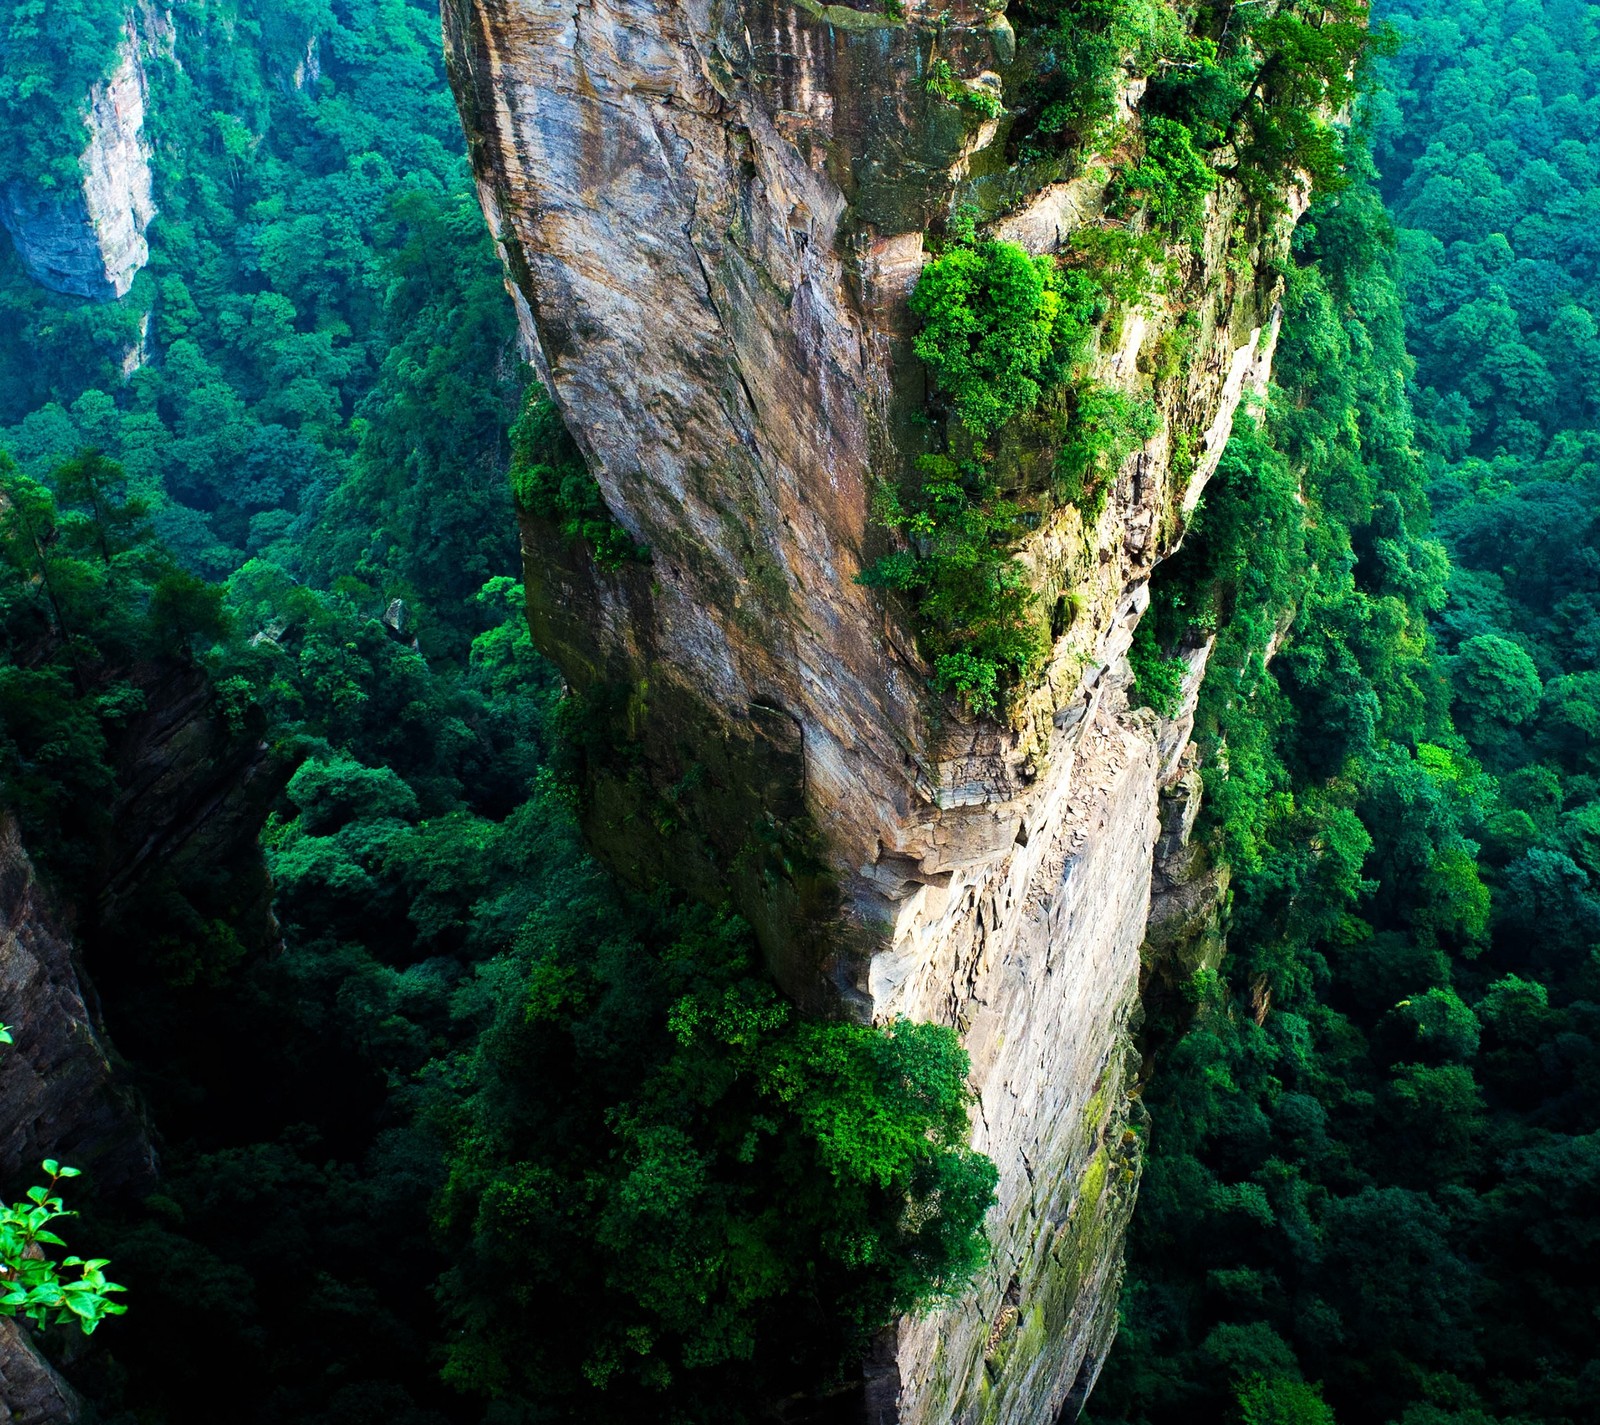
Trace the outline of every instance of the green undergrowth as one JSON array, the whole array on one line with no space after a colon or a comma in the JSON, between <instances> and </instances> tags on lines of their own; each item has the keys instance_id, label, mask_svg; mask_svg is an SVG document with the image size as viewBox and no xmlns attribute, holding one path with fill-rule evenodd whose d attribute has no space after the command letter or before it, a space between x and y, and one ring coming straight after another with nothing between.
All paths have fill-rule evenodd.
<instances>
[{"instance_id":1,"label":"green undergrowth","mask_svg":"<svg viewBox=\"0 0 1600 1425\"><path fill-rule=\"evenodd\" d=\"M1345 140L1335 120L1368 82L1371 59L1393 48L1387 30L1368 30L1366 0L1293 0L1273 5L1214 0L1183 6L1168 0L1024 0L1010 11L1030 77L1021 88L1012 144L1022 162L1076 161L1089 152L1109 152L1118 138L1118 102L1131 75L1149 80L1141 106L1144 152L1126 168L1128 191L1143 189L1154 201L1153 222L1180 221L1210 165L1240 182L1257 202L1279 203L1284 182L1304 173L1321 192L1342 181Z\"/></svg>"},{"instance_id":2,"label":"green undergrowth","mask_svg":"<svg viewBox=\"0 0 1600 1425\"><path fill-rule=\"evenodd\" d=\"M1168 654L1158 644L1153 620L1143 620L1139 625L1128 653L1128 660L1134 676L1133 691L1138 700L1165 718L1173 718L1179 706L1186 664L1182 659Z\"/></svg>"},{"instance_id":3,"label":"green undergrowth","mask_svg":"<svg viewBox=\"0 0 1600 1425\"><path fill-rule=\"evenodd\" d=\"M968 1059L951 1029L902 1021L880 1028L803 1020L757 969L750 934L739 920L699 909L620 899L590 870L526 921L508 957L492 962L457 1007L485 1024L473 1047L441 1072L443 1127L452 1144L439 1228L459 1249L441 1290L462 1330L450 1348L446 1376L466 1388L523 1396L591 1420L745 1420L763 1401L840 1382L871 1333L896 1316L960 1290L987 1255L982 1223L997 1182L992 1162L969 1149Z\"/></svg>"},{"instance_id":4,"label":"green undergrowth","mask_svg":"<svg viewBox=\"0 0 1600 1425\"><path fill-rule=\"evenodd\" d=\"M383 1414L385 1420L487 1420L478 1394L549 1420L760 1420L769 1401L848 1382L875 1330L962 1290L985 1259L996 1168L970 1147L968 1060L956 1031L935 1025L818 1023L797 1013L764 971L750 927L730 914L622 889L584 852L556 725L556 676L531 649L520 585L500 575L480 591L486 622L463 667L429 661L378 617L374 592L309 590L266 561L251 561L222 588L176 570L114 464L90 453L35 482L0 452L0 785L50 884L90 907L108 815L124 785L118 726L145 708L123 665L179 669L237 731L299 760L260 838L274 882L278 954L251 953L248 910L220 864L152 887L126 925L80 931L129 1062L177 1065L147 1082L152 1116L173 1134L160 1190L140 1204L101 1204L93 1226L148 1309L120 1321L86 1383L97 1399L152 1400L151 1420L189 1420L187 1386L213 1360L265 1394L280 1361L327 1350L314 1381L345 1371L388 1383L383 1394L358 1389L329 1421L370 1421L365 1400L441 1399L440 1414ZM102 1259L43 1258L62 1205L53 1180L0 1212L0 1314L89 1329L121 1311ZM234 1297L167 1346L175 1294L198 1283ZM364 1329L355 1341L326 1328L354 1303ZM174 1349L188 1369L149 1377Z\"/></svg>"},{"instance_id":5,"label":"green undergrowth","mask_svg":"<svg viewBox=\"0 0 1600 1425\"><path fill-rule=\"evenodd\" d=\"M912 599L924 648L933 661L936 689L954 695L970 715L996 715L1042 665L1050 650L1050 619L1015 550L1028 530L1062 502L1079 504L1088 522L1099 517L1118 466L1158 425L1154 406L1091 382L1080 374L1108 306L1106 288L1092 273L1029 254L1016 243L977 237L969 214L961 214L944 249L927 264L910 302L922 325L913 346L933 377L933 400L949 414L949 451L921 456L903 486L882 485L874 509L879 522L905 542L862 572L861 583L902 592ZM1054 452L1042 479L1018 479L1002 451L1019 427L1022 441Z\"/></svg>"},{"instance_id":6,"label":"green undergrowth","mask_svg":"<svg viewBox=\"0 0 1600 1425\"><path fill-rule=\"evenodd\" d=\"M969 716L1002 716L1049 656L1053 623L1016 552L1025 535L1054 510L1073 503L1090 526L1101 516L1119 466L1160 424L1153 402L1088 380L1084 369L1113 313L1181 293L1204 235L1208 201L1226 176L1247 198L1241 235L1283 209L1285 188L1307 176L1323 192L1343 183L1345 137L1335 119L1365 84L1369 59L1389 44L1366 28L1366 0L1268 5L1221 3L1179 7L1164 0L1033 0L1016 7L1021 79L1007 144L1009 155L1038 178L1070 170L1090 153L1114 154L1104 222L1079 228L1064 259L1030 254L1017 244L978 235L974 209L958 210L943 246L924 268L909 305L920 326L912 345L929 373L931 414L944 420L944 449L913 461L905 479L880 491L876 517L902 544L863 571L861 582L907 595L938 691L952 695ZM1185 371L1192 331L1163 336L1149 378L1168 383ZM988 103L937 58L925 84L951 103ZM1120 97L1130 73L1148 77L1136 125L1118 118Z\"/></svg>"},{"instance_id":7,"label":"green undergrowth","mask_svg":"<svg viewBox=\"0 0 1600 1425\"><path fill-rule=\"evenodd\" d=\"M555 524L566 542L587 545L597 566L614 571L631 562L649 562L649 550L632 539L611 514L597 482L565 428L557 409L536 383L526 394L522 411L510 430L511 458L509 477L516 505L526 513Z\"/></svg>"},{"instance_id":8,"label":"green undergrowth","mask_svg":"<svg viewBox=\"0 0 1600 1425\"><path fill-rule=\"evenodd\" d=\"M924 83L928 92L949 103L967 105L985 118L994 118L1002 112L1003 104L998 94L983 86L966 84L958 77L949 62L942 58L933 58Z\"/></svg>"}]
</instances>

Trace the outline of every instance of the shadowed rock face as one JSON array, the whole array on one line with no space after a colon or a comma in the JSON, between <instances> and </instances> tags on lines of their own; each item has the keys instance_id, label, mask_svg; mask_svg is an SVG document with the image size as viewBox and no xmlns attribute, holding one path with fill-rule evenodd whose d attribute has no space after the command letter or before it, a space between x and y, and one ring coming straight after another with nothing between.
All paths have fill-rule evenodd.
<instances>
[{"instance_id":1,"label":"shadowed rock face","mask_svg":"<svg viewBox=\"0 0 1600 1425\"><path fill-rule=\"evenodd\" d=\"M150 1125L103 1026L91 976L100 970L103 985L116 973L128 925L160 924L170 897L184 898L203 917L224 916L247 951L266 952L278 939L258 833L288 769L262 744L260 718L235 727L221 710L204 670L185 661L167 658L129 670L145 707L130 719L111 749L117 784L104 843L79 848L95 858L73 905L41 882L10 814L0 808L0 1020L11 1028L14 1043L0 1048L0 1188L12 1201L37 1179L38 1164L49 1156L81 1169L94 1192L111 1198L142 1195L156 1186L158 1163ZM40 1425L62 1425L78 1418L78 1399L38 1354L26 1330L0 1318L0 1418Z\"/></svg>"},{"instance_id":2,"label":"shadowed rock face","mask_svg":"<svg viewBox=\"0 0 1600 1425\"><path fill-rule=\"evenodd\" d=\"M0 1049L0 1176L7 1188L19 1190L45 1157L53 1156L92 1173L97 1187L152 1186L155 1178L155 1156L139 1105L118 1083L96 1018L81 986L73 943L39 881L10 817L0 815L0 1015L12 1029L13 1043Z\"/></svg>"},{"instance_id":3,"label":"shadowed rock face","mask_svg":"<svg viewBox=\"0 0 1600 1425\"><path fill-rule=\"evenodd\" d=\"M1048 667L1005 724L966 720L928 695L929 673L901 616L855 577L889 545L869 517L875 479L896 479L930 443L906 300L924 262L923 233L968 198L995 216L990 229L1037 252L1054 252L1105 207L1104 172L1028 191L1004 166L1005 123L931 95L925 81L935 57L968 82L1005 85L1016 47L1004 18L965 4L885 13L780 0L602 0L574 8L540 0L444 0L446 46L485 209L498 236L528 345L620 524L652 551L651 563L607 574L536 519L522 522L530 621L586 710L590 839L623 873L734 901L755 927L778 981L814 1011L943 1021L963 1030L979 1095L974 1138L1002 1172L991 1268L961 1303L888 1333L869 1369L868 1412L880 1422L1044 1422L1088 1392L1112 1332L1121 1238L1138 1175L1125 1068L1158 831L1158 789L1179 779L1188 726L1127 709L1127 653L1152 567L1174 544L1220 454L1241 396L1265 385L1277 323L1269 265L1282 251L1286 225L1259 223L1224 184L1179 298L1153 295L1103 334L1092 375L1157 401L1162 427L1125 465L1098 517L1068 506L1047 517L1019 554L1046 606L1067 607ZM1182 318L1194 337L1188 364L1153 384L1140 365ZM1134 121L1142 85L1132 82L1124 104Z\"/></svg>"},{"instance_id":4,"label":"shadowed rock face","mask_svg":"<svg viewBox=\"0 0 1600 1425\"><path fill-rule=\"evenodd\" d=\"M7 1406L10 1425L70 1425L79 1418L82 1406L76 1393L39 1354L22 1327L12 1320L0 1317L0 1400Z\"/></svg>"},{"instance_id":5,"label":"shadowed rock face","mask_svg":"<svg viewBox=\"0 0 1600 1425\"><path fill-rule=\"evenodd\" d=\"M108 300L124 296L149 257L145 233L155 213L150 165L151 150L144 132L146 81L140 55L141 39L131 16L111 74L89 90L85 117L88 139L80 159L82 186L65 192L15 180L0 189L0 223L6 228L30 277L50 290L86 298Z\"/></svg>"},{"instance_id":6,"label":"shadowed rock face","mask_svg":"<svg viewBox=\"0 0 1600 1425\"><path fill-rule=\"evenodd\" d=\"M139 1103L119 1082L96 1015L82 988L73 945L57 910L39 882L10 816L0 813L0 1016L11 1028L13 1043L0 1049L0 1181L12 1200L39 1177L38 1164L49 1155L88 1171L103 1190L150 1188L156 1179L155 1154ZM70 1425L79 1415L79 1399L35 1349L24 1326L0 1317L0 1403L8 1420L37 1425Z\"/></svg>"}]
</instances>

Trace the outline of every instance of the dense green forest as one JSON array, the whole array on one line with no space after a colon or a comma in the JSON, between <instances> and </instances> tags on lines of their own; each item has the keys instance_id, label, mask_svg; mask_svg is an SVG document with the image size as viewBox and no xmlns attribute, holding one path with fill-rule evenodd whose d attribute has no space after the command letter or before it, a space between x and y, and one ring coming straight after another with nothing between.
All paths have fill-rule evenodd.
<instances>
[{"instance_id":1,"label":"dense green forest","mask_svg":"<svg viewBox=\"0 0 1600 1425\"><path fill-rule=\"evenodd\" d=\"M970 1149L965 1055L947 1028L806 1023L775 993L737 919L619 890L586 856L576 831L559 678L532 650L523 613L512 496L575 520L574 537L595 537L587 476L550 405L532 396L442 69L436 9L407 1L288 4L179 9L172 43L149 60L158 206L149 265L121 304L86 304L34 286L8 246L0 262L0 619L0 795L51 880L85 911L84 954L111 1033L161 1135L162 1183L137 1205L87 1196L73 1237L108 1255L136 1307L73 1366L94 1420L113 1425L215 1420L221 1391L231 1420L403 1425L476 1420L741 1420L758 1402L837 1382L880 1324L965 1281L981 1252L995 1169ZM238 867L165 877L113 925L93 923L108 805L127 728L166 681L205 678L236 744L265 736L283 788L263 835L283 949L272 955L242 936ZM43 173L39 153L82 143L72 98L109 60L103 11L63 7L78 28L14 22L0 95L24 106L15 170Z\"/></svg>"},{"instance_id":2,"label":"dense green forest","mask_svg":"<svg viewBox=\"0 0 1600 1425\"><path fill-rule=\"evenodd\" d=\"M1200 709L1212 838L1234 871L1229 958L1173 987L1151 1031L1150 1157L1132 1240L1123 1327L1091 1407L1095 1421L1395 1422L1434 1425L1588 1421L1600 1396L1593 1343L1600 1158L1600 1008L1597 999L1600 652L1594 207L1600 188L1595 6L1391 0L1383 9L1404 40L1365 116L1374 164L1356 188L1316 207L1299 230L1273 398L1258 431L1237 434L1206 503L1197 543L1165 571L1158 612L1168 636L1197 621L1223 629ZM1281 609L1295 621L1269 668L1260 661Z\"/></svg>"},{"instance_id":3,"label":"dense green forest","mask_svg":"<svg viewBox=\"0 0 1600 1425\"><path fill-rule=\"evenodd\" d=\"M0 794L52 882L88 905L119 739L161 678L204 677L234 737L267 739L281 785L264 836L283 950L242 944L224 910L244 893L226 877L161 884L131 921L86 928L85 956L112 1035L162 1134L161 1189L134 1206L82 1189L72 1245L109 1256L131 1306L72 1367L102 1425L231 1421L350 1425L653 1419L737 1423L762 1400L839 1380L873 1327L962 1283L978 1259L995 1169L969 1149L965 1055L949 1030L805 1022L771 990L745 927L728 915L622 891L585 855L572 807L573 703L531 644L522 614L512 490L622 562L639 554L604 526L560 422L529 385L441 67L436 10L418 0L227 0L178 9L172 47L150 59L157 204L149 266L116 305L51 296L0 251ZM1183 551L1157 574L1149 647L1219 633L1196 727L1207 756L1203 837L1232 877L1226 959L1148 968L1146 1167L1118 1339L1088 1413L1096 1421L1262 1425L1579 1425L1600 1395L1592 1345L1600 1211L1600 672L1600 7L1577 0L1387 0L1401 43L1360 112L1349 185L1320 199L1295 236L1272 399L1238 428ZM109 60L107 8L84 0L0 21L0 174L59 177L77 145L75 98ZM1339 155L1232 74L1254 104L1260 171L1303 165L1331 179ZM1049 95L1060 131L1101 118L1115 54L1075 40L1079 66ZM1160 102L1198 133L1210 92L1177 74ZM1143 171L1154 192L1196 154L1182 134ZM1067 29L1094 6L1029 7ZM1103 5L1118 44L1141 7Z\"/></svg>"}]
</instances>

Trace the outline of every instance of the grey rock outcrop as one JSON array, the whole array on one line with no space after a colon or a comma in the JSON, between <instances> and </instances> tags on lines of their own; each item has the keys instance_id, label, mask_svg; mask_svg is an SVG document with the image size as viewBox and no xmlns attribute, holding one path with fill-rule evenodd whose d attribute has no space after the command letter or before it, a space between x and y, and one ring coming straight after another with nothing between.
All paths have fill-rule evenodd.
<instances>
[{"instance_id":1,"label":"grey rock outcrop","mask_svg":"<svg viewBox=\"0 0 1600 1425\"><path fill-rule=\"evenodd\" d=\"M0 222L7 230L27 272L49 290L91 299L108 300L123 297L150 256L145 233L156 211L152 195L151 150L144 128L147 89L139 25L129 16L112 73L88 91L85 118L87 141L80 157L81 186L64 191L14 178L0 192Z\"/></svg>"},{"instance_id":2,"label":"grey rock outcrop","mask_svg":"<svg viewBox=\"0 0 1600 1425\"><path fill-rule=\"evenodd\" d=\"M41 1355L23 1328L12 1320L0 1317L0 1407L8 1412L6 1418L10 1425L70 1425L80 1417L82 1404L76 1393Z\"/></svg>"},{"instance_id":3,"label":"grey rock outcrop","mask_svg":"<svg viewBox=\"0 0 1600 1425\"><path fill-rule=\"evenodd\" d=\"M1176 775L1189 730L1127 707L1127 654L1156 563L1173 549L1219 459L1240 399L1266 381L1278 322L1271 268L1287 237L1285 221L1256 222L1237 188L1221 185L1179 297L1151 295L1104 332L1092 375L1107 386L1155 395L1160 429L1123 465L1099 511L1055 508L1017 554L1044 606L1061 610L1048 665L1005 723L967 720L928 696L929 672L900 616L856 577L887 545L871 519L872 491L926 449L924 376L911 354L907 297L924 263L924 231L969 197L997 215L992 232L1049 254L1105 212L1105 168L1031 191L1006 192L1005 117L939 98L926 81L935 51L963 83L1003 91L1017 52L1009 25L979 4L906 5L904 15L796 0L615 0L576 9L547 0L444 0L446 44L482 198L534 358L618 521L653 553L650 567L603 572L535 519L522 525L531 625L610 740L638 750L626 767L590 756L587 831L622 872L733 901L756 928L775 976L815 1011L942 1021L963 1031L978 1096L974 1138L1001 1171L992 1265L961 1302L886 1333L869 1366L867 1409L881 1425L1037 1425L1088 1394L1114 1329L1121 1238L1139 1174L1128 1065L1163 786ZM1178 374L1152 385L1152 354L1182 324L1191 346ZM671 801L671 842L654 835L651 797ZM1124 93L1124 117L1137 124L1140 81Z\"/></svg>"}]
</instances>

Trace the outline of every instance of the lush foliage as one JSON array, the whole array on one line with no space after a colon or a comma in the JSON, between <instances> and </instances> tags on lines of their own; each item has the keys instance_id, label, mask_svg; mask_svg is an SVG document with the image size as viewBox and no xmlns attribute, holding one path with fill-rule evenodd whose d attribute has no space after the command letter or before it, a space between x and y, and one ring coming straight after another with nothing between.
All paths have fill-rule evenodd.
<instances>
[{"instance_id":1,"label":"lush foliage","mask_svg":"<svg viewBox=\"0 0 1600 1425\"><path fill-rule=\"evenodd\" d=\"M1207 186L1205 154L1229 147L1226 167L1256 198L1273 203L1284 180L1304 172L1323 190L1342 181L1343 141L1336 120L1368 80L1370 59L1391 47L1386 32L1368 29L1366 0L1290 0L1277 4L1243 4L1219 0L1184 7L1165 0L1028 0L1016 10L1021 36L1037 68L1019 131L1021 155L1035 160L1094 149L1106 140L1128 72L1148 75L1144 157L1131 169L1126 191L1149 193L1168 209L1156 222L1182 221Z\"/></svg>"},{"instance_id":2,"label":"lush foliage","mask_svg":"<svg viewBox=\"0 0 1600 1425\"><path fill-rule=\"evenodd\" d=\"M999 715L1009 697L1025 685L1050 651L1051 625L1016 553L1017 544L1044 511L1060 503L1076 504L1086 521L1098 520L1121 462L1157 428L1155 407L1079 376L1116 275L1061 267L1055 259L1031 256L1013 242L977 239L970 209L957 214L945 249L925 266L910 302L922 324L913 346L934 377L938 400L951 415L946 453L921 455L913 462L913 479L880 487L875 506L877 521L904 542L863 571L860 582L912 596L921 645L934 664L934 687L955 695L969 715ZM1042 488L1002 489L994 437L1018 424L1054 457Z\"/></svg>"},{"instance_id":3,"label":"lush foliage","mask_svg":"<svg viewBox=\"0 0 1600 1425\"><path fill-rule=\"evenodd\" d=\"M1151 1149L1121 1337L1091 1410L1096 1420L1381 1419L1411 1425L1577 1422L1592 1414L1595 1148L1597 893L1587 827L1596 819L1588 643L1594 511L1582 350L1569 339L1589 319L1580 189L1563 204L1531 184L1578 178L1591 93L1588 7L1483 5L1469 12L1424 2L1393 7L1414 41L1396 62L1397 92L1374 113L1383 184L1402 224L1396 252L1371 187L1356 187L1312 211L1296 243L1303 263L1291 277L1277 391L1261 428L1238 433L1156 607L1163 644L1196 627L1220 632L1196 727L1208 749L1211 844L1235 871L1229 958L1222 975L1175 965L1153 1084ZM1408 399L1402 298L1415 354L1416 416ZM1426 536L1429 493L1454 567Z\"/></svg>"},{"instance_id":4,"label":"lush foliage","mask_svg":"<svg viewBox=\"0 0 1600 1425\"><path fill-rule=\"evenodd\" d=\"M1152 113L1141 126L1143 150L1136 162L1118 171L1111 188L1110 204L1114 210L1125 211L1135 206L1145 207L1152 225L1167 229L1193 243L1200 237L1206 198L1216 188L1216 175L1202 153L1196 150L1191 130L1182 123Z\"/></svg>"},{"instance_id":5,"label":"lush foliage","mask_svg":"<svg viewBox=\"0 0 1600 1425\"><path fill-rule=\"evenodd\" d=\"M905 534L909 547L886 556L862 574L862 583L919 594L917 608L940 684L956 693L973 712L995 712L1004 678L1008 684L1024 681L1049 650L1026 573L1009 551L1022 531L1017 506L1001 497L982 462L928 454L918 460L919 484L903 494L887 486L880 491L877 515L886 528Z\"/></svg>"},{"instance_id":6,"label":"lush foliage","mask_svg":"<svg viewBox=\"0 0 1600 1425\"><path fill-rule=\"evenodd\" d=\"M811 1024L778 999L738 921L620 892L585 856L559 772L561 682L531 648L516 570L514 502L606 567L649 557L618 528L549 403L530 395L438 55L437 10L399 0L180 9L171 59L150 61L158 206L149 267L123 302L92 306L45 295L0 256L0 593L0 794L55 888L80 911L77 934L111 1034L163 1138L160 1188L139 1202L87 1196L87 1226L141 1302L70 1366L100 1420L122 1425L234 1420L341 1424L753 1417L774 1397L838 1379L888 1317L958 1288L982 1259L994 1168L968 1148L966 1058L949 1030ZM135 905L105 897L106 868L122 853L117 808L177 689L201 712L211 764L252 769L254 796L279 794L263 835L282 949L268 954L239 867L193 861L144 875ZM15 1306L41 1322L116 1313L97 1259L78 1284L31 1255ZM14 1211L13 1235L47 1231L59 1199L46 1187ZM71 75L38 34L4 61ZM127 380L121 368L147 314L150 332Z\"/></svg>"},{"instance_id":7,"label":"lush foliage","mask_svg":"<svg viewBox=\"0 0 1600 1425\"><path fill-rule=\"evenodd\" d=\"M119 0L66 0L49 6L13 5L0 16L0 185L20 179L51 197L73 189L80 180L78 157L88 138L83 121L89 87L109 71L129 11Z\"/></svg>"},{"instance_id":8,"label":"lush foliage","mask_svg":"<svg viewBox=\"0 0 1600 1425\"><path fill-rule=\"evenodd\" d=\"M1095 288L1082 274L1061 271L1050 257L1034 257L1008 240L956 241L924 267L910 300L911 309L922 323L913 345L966 429L981 439L1037 404L1044 386L1061 377L1081 355L1094 313Z\"/></svg>"},{"instance_id":9,"label":"lush foliage","mask_svg":"<svg viewBox=\"0 0 1600 1425\"><path fill-rule=\"evenodd\" d=\"M401 0L325 5L276 0L245 13L226 3L177 11L173 54L147 58L158 220L150 229L151 260L124 301L104 305L51 295L26 280L6 243L0 261L0 443L34 477L92 445L120 463L165 543L191 572L216 580L258 555L319 583L346 576L427 610L422 644L461 653L481 624L473 594L514 559L514 533L504 481L507 423L517 410L521 381L499 269L465 171L458 120L443 82L436 13ZM52 4L50 24L9 52L5 65L76 75L56 57L56 17L73 9ZM125 382L124 358L151 357Z\"/></svg>"},{"instance_id":10,"label":"lush foliage","mask_svg":"<svg viewBox=\"0 0 1600 1425\"><path fill-rule=\"evenodd\" d=\"M1220 169L1239 182L1256 214L1280 209L1285 185L1309 178L1324 191L1343 182L1344 140L1337 120L1366 82L1369 59L1388 45L1366 27L1366 2L1172 5L1166 0L1035 0L1017 8L1027 74L1008 139L1035 187L1091 154L1121 149L1107 192L1107 209L1123 221L1079 229L1069 266L975 234L972 209L954 215L944 247L924 268L909 303L920 324L912 345L931 376L935 409L950 417L945 449L924 458L879 500L879 520L906 543L865 570L862 582L910 594L920 642L934 667L934 688L953 694L968 714L999 716L1048 655L1050 625L1014 552L1024 532L1055 503L1076 503L1088 522L1098 519L1120 462L1156 429L1154 407L1075 376L1112 306L1135 304L1186 280L1180 251L1197 247ZM1026 488L994 470L996 436L1020 423L1056 456L1049 489ZM1130 73L1149 76L1149 95L1131 140L1119 130L1119 98ZM940 59L926 81L952 103L974 98Z\"/></svg>"},{"instance_id":11,"label":"lush foliage","mask_svg":"<svg viewBox=\"0 0 1600 1425\"><path fill-rule=\"evenodd\" d=\"M464 1383L569 1407L586 1419L756 1419L762 1402L832 1383L882 1322L963 1285L982 1258L982 1221L995 1187L994 1166L968 1149L967 1060L951 1030L903 1022L886 1030L802 1022L751 966L748 932L737 922L698 911L621 910L593 874L524 923L514 955L489 964L460 1002L488 1025L464 1059L442 1071L470 1093L447 1110L454 1151L442 1208L448 1231L471 1245L445 1279L465 1331L450 1353L449 1376Z\"/></svg>"},{"instance_id":12,"label":"lush foliage","mask_svg":"<svg viewBox=\"0 0 1600 1425\"><path fill-rule=\"evenodd\" d=\"M555 407L536 384L528 389L522 412L510 430L511 451L510 480L517 508L556 525L565 541L586 545L597 565L615 570L630 561L648 561L648 550L636 544L617 523L606 505L597 481L587 467L565 428Z\"/></svg>"},{"instance_id":13,"label":"lush foliage","mask_svg":"<svg viewBox=\"0 0 1600 1425\"><path fill-rule=\"evenodd\" d=\"M188 573L154 540L142 505L128 498L122 469L93 450L56 468L48 485L31 479L0 449L0 796L6 808L17 817L32 851L59 875L70 876L91 859L110 826L113 749L120 729L146 702L133 674L136 662L187 652L193 643L206 644L224 628L220 593Z\"/></svg>"},{"instance_id":14,"label":"lush foliage","mask_svg":"<svg viewBox=\"0 0 1600 1425\"><path fill-rule=\"evenodd\" d=\"M41 1166L49 1182L28 1189L25 1201L0 1206L0 1315L24 1318L38 1328L74 1324L87 1336L107 1317L126 1313L126 1306L111 1299L125 1288L107 1279L103 1270L110 1261L67 1255L58 1262L43 1249L66 1245L50 1225L71 1214L56 1190L58 1181L79 1176L79 1171L48 1159ZM77 1269L75 1276L62 1276L63 1269Z\"/></svg>"}]
</instances>

